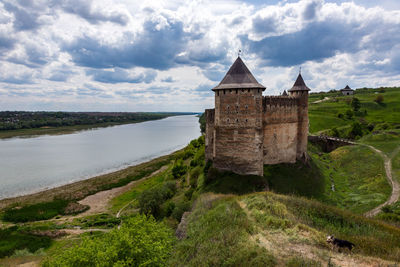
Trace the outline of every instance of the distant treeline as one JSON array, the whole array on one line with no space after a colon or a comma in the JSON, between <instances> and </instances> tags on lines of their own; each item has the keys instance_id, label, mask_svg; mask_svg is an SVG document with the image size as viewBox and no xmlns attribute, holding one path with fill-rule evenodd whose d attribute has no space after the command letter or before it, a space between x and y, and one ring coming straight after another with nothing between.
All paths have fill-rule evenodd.
<instances>
[{"instance_id":1,"label":"distant treeline","mask_svg":"<svg viewBox=\"0 0 400 267\"><path fill-rule=\"evenodd\" d=\"M206 124L205 113L202 113L199 118L200 128L201 129L201 133L205 134L206 128Z\"/></svg>"},{"instance_id":2,"label":"distant treeline","mask_svg":"<svg viewBox=\"0 0 400 267\"><path fill-rule=\"evenodd\" d=\"M166 113L162 112L158 113L146 112L38 112L16 111L2 111L0 114L0 131L9 130L26 129L46 127L57 127L83 125L108 124L115 124L132 123L165 118L170 116L194 114L195 113Z\"/></svg>"}]
</instances>

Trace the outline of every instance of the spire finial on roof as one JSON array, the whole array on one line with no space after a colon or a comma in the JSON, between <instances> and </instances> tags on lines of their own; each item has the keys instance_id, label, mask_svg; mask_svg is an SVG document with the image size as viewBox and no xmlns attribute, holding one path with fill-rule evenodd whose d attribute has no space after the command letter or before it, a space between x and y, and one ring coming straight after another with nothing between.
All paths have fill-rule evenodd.
<instances>
[{"instance_id":1,"label":"spire finial on roof","mask_svg":"<svg viewBox=\"0 0 400 267\"><path fill-rule=\"evenodd\" d=\"M301 76L301 65L299 68L299 73Z\"/></svg>"},{"instance_id":2,"label":"spire finial on roof","mask_svg":"<svg viewBox=\"0 0 400 267\"><path fill-rule=\"evenodd\" d=\"M241 50L240 48L238 51L238 57L240 57L242 51Z\"/></svg>"}]
</instances>

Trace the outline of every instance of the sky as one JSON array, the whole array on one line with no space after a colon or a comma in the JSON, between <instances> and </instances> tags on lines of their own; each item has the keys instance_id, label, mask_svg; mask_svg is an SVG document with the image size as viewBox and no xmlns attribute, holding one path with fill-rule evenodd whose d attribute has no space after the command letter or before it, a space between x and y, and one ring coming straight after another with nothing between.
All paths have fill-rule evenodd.
<instances>
[{"instance_id":1,"label":"sky","mask_svg":"<svg viewBox=\"0 0 400 267\"><path fill-rule=\"evenodd\" d=\"M303 79L313 92L344 88L347 84L353 88L389 86L400 86L400 0L357 0L349 1L317 0L257 0L249 1L217 0L171 1L161 0L143 1L121 0L117 1L105 0L0 0L0 110L99 111L186 111L200 112L214 106L214 96L211 89L219 83L241 50L241 57L258 81L267 87L263 95L278 95L292 87L301 66Z\"/></svg>"}]
</instances>

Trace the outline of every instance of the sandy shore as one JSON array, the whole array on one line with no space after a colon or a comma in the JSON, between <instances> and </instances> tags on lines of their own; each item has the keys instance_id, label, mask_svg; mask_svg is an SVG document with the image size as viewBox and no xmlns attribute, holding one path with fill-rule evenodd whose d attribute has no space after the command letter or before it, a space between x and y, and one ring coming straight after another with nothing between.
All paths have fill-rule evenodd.
<instances>
[{"instance_id":1,"label":"sandy shore","mask_svg":"<svg viewBox=\"0 0 400 267\"><path fill-rule=\"evenodd\" d=\"M61 198L62 199L72 200L76 201L81 200L90 195L96 194L97 192L104 191L104 187L117 182L122 179L129 177L133 177L145 173L144 177L156 171L173 159L175 154L181 150L179 150L169 155L159 157L147 162L143 163L110 173L102 175L54 188L27 195L9 198L0 200L0 211L10 206L17 205L35 204L41 202L46 202Z\"/></svg>"}]
</instances>

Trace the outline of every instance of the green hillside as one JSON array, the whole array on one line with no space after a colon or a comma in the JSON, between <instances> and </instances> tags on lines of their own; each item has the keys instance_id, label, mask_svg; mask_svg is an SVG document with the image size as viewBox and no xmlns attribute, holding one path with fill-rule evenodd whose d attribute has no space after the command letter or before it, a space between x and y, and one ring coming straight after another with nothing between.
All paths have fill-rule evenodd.
<instances>
[{"instance_id":1,"label":"green hillside","mask_svg":"<svg viewBox=\"0 0 400 267\"><path fill-rule=\"evenodd\" d=\"M309 100L309 107L310 129L310 133L324 133L330 135L335 135L331 130L337 127L339 134L335 134L343 137L348 137L352 126L356 122L360 123L364 134L377 130L395 129L400 127L400 88L394 88L366 89L356 89L354 96L343 96L340 92L322 93L315 93L310 95ZM355 111L351 104L352 98L357 98L360 103L359 108ZM380 96L383 100L379 103L376 101ZM322 101L317 104L316 101Z\"/></svg>"},{"instance_id":2,"label":"green hillside","mask_svg":"<svg viewBox=\"0 0 400 267\"><path fill-rule=\"evenodd\" d=\"M331 97L325 101L310 105L310 123L315 133L320 132L348 137L355 123L361 124L362 135L355 136L357 144L326 152L316 145L309 143L308 152L310 158L307 163L264 165L264 176L243 176L228 172L220 172L204 161L204 137L194 140L182 150L147 163L102 177L95 186L93 181L79 186L80 198L75 187L43 196L43 202L29 200L29 204L12 202L1 210L0 235L0 266L13 266L19 264L54 266L137 266L141 265L162 266L368 266L393 266L400 261L400 202L384 207L381 213L372 219L365 218L362 214L385 202L391 194L391 187L386 179L384 160L390 159L394 179L400 179L400 132L398 118L392 114L396 112L396 102L400 93L395 89L385 88L383 105L373 101L378 89L357 91L355 97L359 98L361 105L359 112L351 118L340 118L336 115L352 108L351 97L336 97L334 93L325 93L322 98ZM92 213L86 208L70 213L65 212L65 206L76 206L76 202L87 196L100 190L115 189L125 186L118 194L110 195L107 204L99 211ZM333 250L326 242L326 236L331 234L356 244L353 252ZM319 93L310 96L310 102L321 100ZM178 229L180 240L173 234ZM382 153L376 152L373 148L380 149Z\"/></svg>"}]
</instances>

